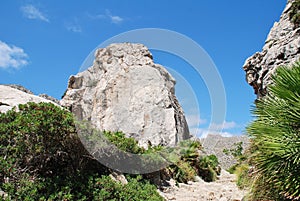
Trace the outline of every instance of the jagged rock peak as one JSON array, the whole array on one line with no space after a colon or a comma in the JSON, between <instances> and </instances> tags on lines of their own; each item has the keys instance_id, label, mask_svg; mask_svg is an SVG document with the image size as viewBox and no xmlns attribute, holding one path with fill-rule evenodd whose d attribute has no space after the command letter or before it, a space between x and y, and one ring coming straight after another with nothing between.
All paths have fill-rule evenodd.
<instances>
[{"instance_id":1,"label":"jagged rock peak","mask_svg":"<svg viewBox=\"0 0 300 201\"><path fill-rule=\"evenodd\" d=\"M150 51L143 44L122 43L112 44L105 48L98 49L95 53L95 58L92 66L86 70L70 77L68 84L68 88L60 104L69 108L80 119L89 120L97 128L101 130L116 131L122 131L128 136L133 137L139 141L140 145L145 146L149 143L153 145L163 145L174 146L179 141L186 139L190 137L188 128L183 111L175 95L175 80L167 71L163 66L154 63Z\"/></svg>"},{"instance_id":2,"label":"jagged rock peak","mask_svg":"<svg viewBox=\"0 0 300 201\"><path fill-rule=\"evenodd\" d=\"M246 79L249 84L253 87L254 91L258 98L267 95L267 87L270 83L271 76L274 72L278 66L284 65L288 65L298 60L300 53L300 29L292 20L291 14L292 10L292 4L297 0L288 0L287 4L280 18L279 22L275 22L267 38L264 46L261 52L257 52L252 56L247 59L243 67L246 73Z\"/></svg>"}]
</instances>

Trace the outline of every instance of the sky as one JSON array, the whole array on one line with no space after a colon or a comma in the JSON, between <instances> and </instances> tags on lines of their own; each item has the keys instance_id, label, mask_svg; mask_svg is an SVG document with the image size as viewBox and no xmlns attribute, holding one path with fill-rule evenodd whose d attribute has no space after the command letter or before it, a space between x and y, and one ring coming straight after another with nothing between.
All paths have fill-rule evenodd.
<instances>
[{"instance_id":1,"label":"sky","mask_svg":"<svg viewBox=\"0 0 300 201\"><path fill-rule=\"evenodd\" d=\"M154 28L170 30L187 36L203 48L213 61L224 83L226 98L226 115L223 122L212 122L212 102L208 88L201 77L194 77L193 68L183 59L167 53L155 50L151 50L155 62L164 65L177 80L176 94L184 110L191 132L202 137L210 133L218 133L224 136L240 135L245 133L245 127L253 118L250 111L256 97L252 88L245 82L245 74L242 67L248 57L261 50L272 26L279 18L286 4L286 0L253 0L249 1L233 0L220 0L208 1L200 0L174 1L158 0L149 1L139 0L112 0L64 1L54 0L50 1L42 0L1 0L0 5L0 84L19 84L27 88L36 94L45 93L56 98L60 99L66 89L69 76L78 73L85 59L99 44L116 35L132 30L146 28Z\"/></svg>"}]
</instances>

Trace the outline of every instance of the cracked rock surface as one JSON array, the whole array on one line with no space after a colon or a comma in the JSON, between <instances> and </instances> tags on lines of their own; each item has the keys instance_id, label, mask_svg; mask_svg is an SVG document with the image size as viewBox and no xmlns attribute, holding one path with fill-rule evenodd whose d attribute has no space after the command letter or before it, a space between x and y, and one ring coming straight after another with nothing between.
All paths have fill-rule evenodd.
<instances>
[{"instance_id":1,"label":"cracked rock surface","mask_svg":"<svg viewBox=\"0 0 300 201\"><path fill-rule=\"evenodd\" d=\"M143 44L122 43L112 44L107 47L96 50L93 65L86 70L76 75L69 77L68 88L60 104L67 107L81 120L88 120L94 126L100 130L115 131L121 131L125 133L127 137L133 137L138 141L140 145L145 147L150 143L153 145L158 145L175 146L179 141L190 138L190 136L186 120L182 109L175 95L175 80L167 71L163 66L154 63L150 52Z\"/></svg>"},{"instance_id":2,"label":"cracked rock surface","mask_svg":"<svg viewBox=\"0 0 300 201\"><path fill-rule=\"evenodd\" d=\"M243 67L246 73L246 79L249 84L253 87L254 91L258 98L267 95L267 87L271 82L270 80L271 76L275 71L278 66L284 65L288 65L298 60L300 53L300 28L295 26L291 21L289 16L291 9L291 5L296 0L289 0L286 7L283 12L280 18L279 22L275 22L267 38L264 46L261 52L257 52L252 56L247 59Z\"/></svg>"}]
</instances>

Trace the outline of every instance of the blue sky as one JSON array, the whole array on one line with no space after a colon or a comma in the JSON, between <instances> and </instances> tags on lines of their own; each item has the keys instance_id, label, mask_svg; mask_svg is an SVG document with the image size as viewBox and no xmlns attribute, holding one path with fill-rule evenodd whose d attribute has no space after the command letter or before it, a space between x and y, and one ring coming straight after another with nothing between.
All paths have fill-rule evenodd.
<instances>
[{"instance_id":1,"label":"blue sky","mask_svg":"<svg viewBox=\"0 0 300 201\"><path fill-rule=\"evenodd\" d=\"M250 1L232 0L223 1L219 0L212 1L196 0L181 1L177 0L169 1L106 0L69 1L1 0L0 8L0 84L21 84L36 94L45 93L59 99L66 89L69 76L78 72L82 63L88 54L102 42L118 34L135 29L146 28L159 28L172 30L188 36L204 48L214 62L223 80L226 92L227 102L227 110L222 135L235 135L243 133L244 128L251 119L250 109L255 97L252 88L247 85L242 67L246 58L261 50L268 33L274 22L279 20L280 15L286 5L286 0L254 0ZM211 116L211 107L209 93L201 78L193 78L193 73L188 71L181 74L190 83L186 84L178 78L177 94L185 110L192 131L199 135L215 131L207 129ZM188 64L180 58L157 51L153 51L154 61L175 70L178 66L188 68ZM197 97L200 110L200 117L194 110L194 103L185 101L192 100L185 89L190 84ZM218 128L222 125L214 124L213 128ZM195 130L200 122L198 131Z\"/></svg>"}]
</instances>

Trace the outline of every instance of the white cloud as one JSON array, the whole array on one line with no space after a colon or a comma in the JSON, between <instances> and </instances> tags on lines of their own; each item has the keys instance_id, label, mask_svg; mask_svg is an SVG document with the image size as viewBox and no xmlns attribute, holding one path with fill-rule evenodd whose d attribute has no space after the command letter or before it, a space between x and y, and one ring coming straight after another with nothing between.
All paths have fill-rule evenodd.
<instances>
[{"instance_id":1,"label":"white cloud","mask_svg":"<svg viewBox=\"0 0 300 201\"><path fill-rule=\"evenodd\" d=\"M121 23L121 21L122 23L124 19L119 16L114 16L110 15L109 17L110 17L112 23L117 24Z\"/></svg>"},{"instance_id":2,"label":"white cloud","mask_svg":"<svg viewBox=\"0 0 300 201\"><path fill-rule=\"evenodd\" d=\"M218 130L227 129L231 129L237 127L237 124L234 122L233 121L229 122L224 121L223 123L219 124L212 123L210 126L210 129L213 130Z\"/></svg>"},{"instance_id":3,"label":"white cloud","mask_svg":"<svg viewBox=\"0 0 300 201\"><path fill-rule=\"evenodd\" d=\"M237 135L229 132L220 132L212 130L199 128L194 128L190 129L190 131L191 134L200 138L206 138L207 136L207 135L211 134L216 135L220 135L224 137L231 137Z\"/></svg>"},{"instance_id":4,"label":"white cloud","mask_svg":"<svg viewBox=\"0 0 300 201\"><path fill-rule=\"evenodd\" d=\"M29 4L30 5L23 6L20 8L23 13L24 16L29 19L34 19L43 21L48 22L50 22L48 18L38 9L34 6Z\"/></svg>"},{"instance_id":5,"label":"white cloud","mask_svg":"<svg viewBox=\"0 0 300 201\"><path fill-rule=\"evenodd\" d=\"M232 133L230 129L233 129L238 127L238 125L237 123L232 121L231 122L227 122L225 121L221 124L217 124L213 123L208 127L210 128L205 128L189 127L190 129L190 133L200 138L204 138L209 134L220 135L224 137L229 137L234 136L239 134Z\"/></svg>"},{"instance_id":6,"label":"white cloud","mask_svg":"<svg viewBox=\"0 0 300 201\"><path fill-rule=\"evenodd\" d=\"M82 29L80 25L76 24L70 24L66 25L67 30L70 31L77 33L81 33L82 31Z\"/></svg>"},{"instance_id":7,"label":"white cloud","mask_svg":"<svg viewBox=\"0 0 300 201\"><path fill-rule=\"evenodd\" d=\"M6 69L11 68L17 69L20 68L20 67L28 64L28 62L27 60L28 56L24 51L22 48L14 46L15 45L9 45L1 41L0 42L0 68Z\"/></svg>"},{"instance_id":8,"label":"white cloud","mask_svg":"<svg viewBox=\"0 0 300 201\"><path fill-rule=\"evenodd\" d=\"M88 16L92 19L97 19L108 20L112 23L115 24L119 24L123 22L124 20L125 19L117 15L112 15L110 11L111 10L106 9L105 12L105 14L92 15L88 14Z\"/></svg>"},{"instance_id":9,"label":"white cloud","mask_svg":"<svg viewBox=\"0 0 300 201\"><path fill-rule=\"evenodd\" d=\"M187 122L189 126L189 127L193 127L198 126L207 122L207 120L205 119L201 119L199 115L187 114L186 117Z\"/></svg>"}]
</instances>

